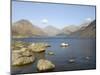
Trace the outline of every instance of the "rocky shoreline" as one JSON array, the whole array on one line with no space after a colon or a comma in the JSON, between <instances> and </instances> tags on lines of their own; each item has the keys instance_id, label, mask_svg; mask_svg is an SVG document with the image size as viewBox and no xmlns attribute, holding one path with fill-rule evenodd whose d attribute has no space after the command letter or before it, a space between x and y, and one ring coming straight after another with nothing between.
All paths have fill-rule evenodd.
<instances>
[{"instance_id":1,"label":"rocky shoreline","mask_svg":"<svg viewBox=\"0 0 100 75\"><path fill-rule=\"evenodd\" d=\"M14 42L11 47L12 47L12 66L22 66L30 63L34 63L36 59L35 54L36 53L45 52L48 47L50 47L50 45L46 43L35 43L27 44L23 42L19 41L18 42ZM55 68L55 66L51 61L44 59L39 59L37 63L37 67L38 71L42 72L40 71L46 71L51 70ZM51 52L50 54L52 55Z\"/></svg>"}]
</instances>

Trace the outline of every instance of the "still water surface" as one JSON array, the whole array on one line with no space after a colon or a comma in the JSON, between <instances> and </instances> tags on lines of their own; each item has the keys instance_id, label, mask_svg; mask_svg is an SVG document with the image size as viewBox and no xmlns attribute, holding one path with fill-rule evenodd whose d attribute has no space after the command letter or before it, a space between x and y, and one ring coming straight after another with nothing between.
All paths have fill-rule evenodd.
<instances>
[{"instance_id":1,"label":"still water surface","mask_svg":"<svg viewBox=\"0 0 100 75\"><path fill-rule=\"evenodd\" d=\"M35 53L36 61L34 63L19 67L13 67L11 68L12 72L12 74L25 73L36 73L38 72L36 66L38 60L42 58L48 59L48 60L52 61L55 65L56 66L54 70L52 70L53 72L56 71L64 71L79 70L91 69L95 69L96 67L96 46L95 44L96 40L92 38L93 39L87 38L88 39L84 38L86 39L78 38L25 38L23 39L12 39L14 40L18 40L23 41L28 43L29 42L45 42L51 45L52 46L48 48L45 52L39 53ZM64 48L60 47L60 44L63 42L65 42L69 44L69 47ZM75 59L75 63L70 63L67 61L71 58L74 58ZM53 51L54 53L54 55L48 55L49 50L50 51ZM86 58L88 55L90 59L88 61Z\"/></svg>"}]
</instances>

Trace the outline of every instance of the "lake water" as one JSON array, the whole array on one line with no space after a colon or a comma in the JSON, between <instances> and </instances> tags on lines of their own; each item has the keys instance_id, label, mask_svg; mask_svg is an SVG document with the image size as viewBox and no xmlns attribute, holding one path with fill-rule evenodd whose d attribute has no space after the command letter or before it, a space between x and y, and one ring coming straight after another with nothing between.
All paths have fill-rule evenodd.
<instances>
[{"instance_id":1,"label":"lake water","mask_svg":"<svg viewBox=\"0 0 100 75\"><path fill-rule=\"evenodd\" d=\"M13 40L18 40L26 42L45 42L50 44L52 46L50 47L46 50L47 51L41 53L37 53L35 54L36 60L34 63L23 66L17 67L11 67L12 73L13 74L28 73L38 73L38 71L36 67L37 61L42 58L48 59L48 60L52 61L55 65L56 66L54 70L51 71L53 72L62 71L66 71L81 70L95 69L96 67L96 40L92 38L93 39L87 38L84 39L80 38L26 38L22 39L15 39ZM60 47L60 44L63 42L67 42L69 45L69 47L64 48ZM75 60L75 62L74 63L70 63L67 61L71 58L74 58ZM54 55L48 55L49 50L50 51L53 51L54 53ZM89 58L87 61L86 57L89 56Z\"/></svg>"}]
</instances>

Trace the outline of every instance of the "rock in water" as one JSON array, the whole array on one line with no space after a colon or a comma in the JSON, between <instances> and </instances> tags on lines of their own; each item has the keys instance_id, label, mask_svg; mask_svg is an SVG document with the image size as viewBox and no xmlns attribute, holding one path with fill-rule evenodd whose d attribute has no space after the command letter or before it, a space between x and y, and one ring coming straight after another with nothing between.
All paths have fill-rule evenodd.
<instances>
[{"instance_id":1,"label":"rock in water","mask_svg":"<svg viewBox=\"0 0 100 75\"><path fill-rule=\"evenodd\" d=\"M25 52L27 49L28 48L22 48L19 50Z\"/></svg>"},{"instance_id":2,"label":"rock in water","mask_svg":"<svg viewBox=\"0 0 100 75\"><path fill-rule=\"evenodd\" d=\"M15 66L19 66L31 63L34 61L34 57L21 57L17 59L14 60L16 61L13 61L12 65Z\"/></svg>"},{"instance_id":3,"label":"rock in water","mask_svg":"<svg viewBox=\"0 0 100 75\"><path fill-rule=\"evenodd\" d=\"M24 51L18 50L20 51L12 51L12 65L15 66L19 66L31 63L35 61L35 58L32 52L28 51Z\"/></svg>"},{"instance_id":4,"label":"rock in water","mask_svg":"<svg viewBox=\"0 0 100 75\"><path fill-rule=\"evenodd\" d=\"M54 52L50 51L49 53L48 51L48 55L54 55Z\"/></svg>"},{"instance_id":5,"label":"rock in water","mask_svg":"<svg viewBox=\"0 0 100 75\"><path fill-rule=\"evenodd\" d=\"M35 44L36 43L32 43L29 47L33 47Z\"/></svg>"},{"instance_id":6,"label":"rock in water","mask_svg":"<svg viewBox=\"0 0 100 75\"><path fill-rule=\"evenodd\" d=\"M51 70L55 68L55 66L51 61L43 59L40 59L37 64L37 67L39 71L43 71L42 72Z\"/></svg>"},{"instance_id":7,"label":"rock in water","mask_svg":"<svg viewBox=\"0 0 100 75\"><path fill-rule=\"evenodd\" d=\"M31 45L28 47L31 51L36 52L44 52L46 49L45 45L42 43L36 43L33 45Z\"/></svg>"}]
</instances>

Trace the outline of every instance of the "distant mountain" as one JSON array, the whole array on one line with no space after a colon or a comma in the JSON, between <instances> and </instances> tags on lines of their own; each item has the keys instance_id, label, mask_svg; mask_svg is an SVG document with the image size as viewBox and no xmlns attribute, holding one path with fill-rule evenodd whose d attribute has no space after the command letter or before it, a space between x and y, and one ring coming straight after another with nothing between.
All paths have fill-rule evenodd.
<instances>
[{"instance_id":1,"label":"distant mountain","mask_svg":"<svg viewBox=\"0 0 100 75\"><path fill-rule=\"evenodd\" d=\"M69 26L65 26L61 31L58 35L57 33L57 36L67 36L76 31L80 29L82 27L75 25L67 25Z\"/></svg>"},{"instance_id":2,"label":"distant mountain","mask_svg":"<svg viewBox=\"0 0 100 75\"><path fill-rule=\"evenodd\" d=\"M71 25L65 26L59 34L56 35L59 36L68 36L66 37L70 36L69 37L81 36L79 35L82 30L84 31L84 29L92 22L90 21L86 21L81 24L79 25Z\"/></svg>"},{"instance_id":3,"label":"distant mountain","mask_svg":"<svg viewBox=\"0 0 100 75\"><path fill-rule=\"evenodd\" d=\"M61 30L53 26L48 26L44 28L44 32L49 36L54 36L60 33L61 31Z\"/></svg>"},{"instance_id":4,"label":"distant mountain","mask_svg":"<svg viewBox=\"0 0 100 75\"><path fill-rule=\"evenodd\" d=\"M38 27L37 26L32 24L30 21L23 19L21 20L20 20L12 24L12 35L15 36L62 36L77 37L95 37L96 27L96 20L92 21L91 23L89 22L85 22L80 25L76 26L77 25L71 25L67 26L62 29L59 29L53 26L48 26L42 29Z\"/></svg>"},{"instance_id":5,"label":"distant mountain","mask_svg":"<svg viewBox=\"0 0 100 75\"><path fill-rule=\"evenodd\" d=\"M71 33L70 37L71 36L75 36L84 37L96 37L96 20L93 21L88 25L83 28L81 28L75 32Z\"/></svg>"},{"instance_id":6,"label":"distant mountain","mask_svg":"<svg viewBox=\"0 0 100 75\"><path fill-rule=\"evenodd\" d=\"M41 29L38 27L34 25L29 21L24 19L20 20L12 24L12 34L15 36L36 36L45 35L45 34L42 29Z\"/></svg>"},{"instance_id":7,"label":"distant mountain","mask_svg":"<svg viewBox=\"0 0 100 75\"><path fill-rule=\"evenodd\" d=\"M79 26L74 25L70 25L65 27L61 30L66 34L69 34L78 30L79 28Z\"/></svg>"},{"instance_id":8,"label":"distant mountain","mask_svg":"<svg viewBox=\"0 0 100 75\"><path fill-rule=\"evenodd\" d=\"M92 21L87 21L83 22L79 27L81 31L82 30L86 28Z\"/></svg>"}]
</instances>

